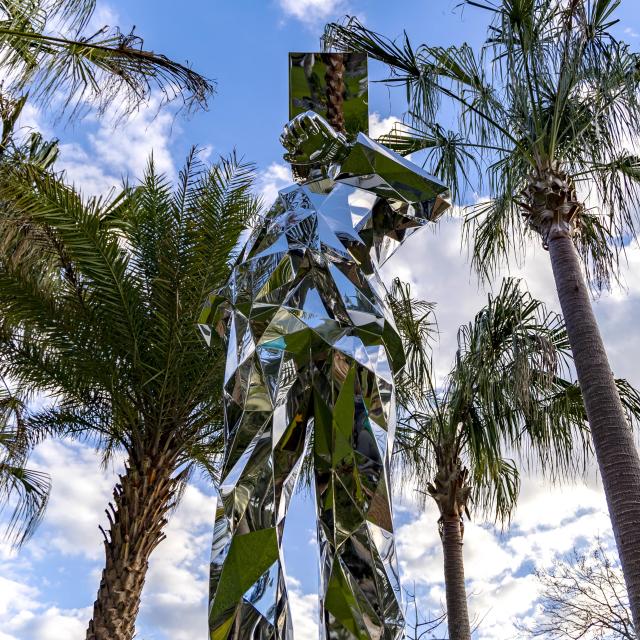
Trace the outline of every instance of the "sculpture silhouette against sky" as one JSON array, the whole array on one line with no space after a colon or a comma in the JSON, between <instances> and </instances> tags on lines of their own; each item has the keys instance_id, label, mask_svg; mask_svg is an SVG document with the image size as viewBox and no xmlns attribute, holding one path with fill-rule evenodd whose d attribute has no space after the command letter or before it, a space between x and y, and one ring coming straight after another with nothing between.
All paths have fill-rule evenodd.
<instances>
[{"instance_id":1,"label":"sculpture silhouette against sky","mask_svg":"<svg viewBox=\"0 0 640 640\"><path fill-rule=\"evenodd\" d=\"M226 445L212 551L209 623L211 640L293 640L281 544L288 507L303 465L310 462L315 493L320 564L320 637L324 640L395 640L402 637L404 626L393 530L389 474L395 424L394 375L404 364L402 348L377 269L414 229L437 218L448 206L445 186L413 164L359 132L354 136L346 125L363 128L362 105L366 111L366 58L360 54L291 54L291 74L304 72L309 97L291 95L291 119L281 137L298 183L285 188L240 251L226 287L211 294L199 319L206 340L215 330L228 341L224 391ZM314 111L298 112L308 106L324 109L332 124Z\"/></svg>"}]
</instances>

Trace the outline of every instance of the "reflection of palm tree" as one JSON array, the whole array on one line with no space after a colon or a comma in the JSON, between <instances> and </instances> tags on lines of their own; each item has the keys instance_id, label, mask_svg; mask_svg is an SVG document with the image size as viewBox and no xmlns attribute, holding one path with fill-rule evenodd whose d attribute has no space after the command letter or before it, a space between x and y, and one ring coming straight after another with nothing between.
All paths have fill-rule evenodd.
<instances>
[{"instance_id":1,"label":"reflection of palm tree","mask_svg":"<svg viewBox=\"0 0 640 640\"><path fill-rule=\"evenodd\" d=\"M326 87L326 117L328 121L338 133L346 133L345 129L344 110L344 99L345 89L344 74L345 70L343 54L335 53L322 54L322 58L326 65L325 77Z\"/></svg>"},{"instance_id":2,"label":"reflection of palm tree","mask_svg":"<svg viewBox=\"0 0 640 640\"><path fill-rule=\"evenodd\" d=\"M305 109L310 109L319 113L323 111L323 97L321 90L321 81L315 70L316 58L315 54L311 53L307 53L302 57L301 65L303 69L306 81L310 94L308 103L304 105Z\"/></svg>"}]
</instances>

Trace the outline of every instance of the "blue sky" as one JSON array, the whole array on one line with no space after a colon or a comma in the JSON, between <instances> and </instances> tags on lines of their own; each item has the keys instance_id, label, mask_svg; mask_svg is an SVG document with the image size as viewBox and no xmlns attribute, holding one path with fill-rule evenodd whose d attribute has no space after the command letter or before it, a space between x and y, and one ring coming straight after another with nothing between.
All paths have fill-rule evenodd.
<instances>
[{"instance_id":1,"label":"blue sky","mask_svg":"<svg viewBox=\"0 0 640 640\"><path fill-rule=\"evenodd\" d=\"M209 110L184 118L168 109L157 114L158 100L116 127L92 114L72 126L54 125L41 110L30 106L22 123L60 137L63 143L61 162L71 180L88 193L103 193L125 176L139 176L151 150L159 166L174 176L191 144L202 146L212 159L234 149L257 164L260 189L268 201L289 180L277 138L287 117L287 52L317 50L324 22L350 13L358 15L372 28L397 37L405 28L414 41L445 45L464 40L477 44L484 36L483 13L455 8L458 0L401 0L396 2L345 0L192 1L179 7L167 0L101 1L93 23L118 25L125 31L135 24L147 47L192 64L195 69L219 83ZM0 544L0 640L81 640L98 584L102 558L101 536L98 530L119 466L102 469L90 446L51 441L38 448L33 462L52 473L53 491L46 519L34 539L18 555ZM513 620L534 614L538 595L532 568L544 567L573 548L590 545L598 535L610 544L610 531L600 488L593 473L585 481L557 489L535 477L525 481L520 506L510 532L501 533L488 523L474 522L467 525L465 552L473 612L484 619L475 636L495 640L514 638ZM152 559L140 615L139 636L142 640L184 640L206 636L207 563L214 503L210 488L201 481L194 481L168 527L168 536ZM412 282L418 295L437 302L441 337L435 363L445 371L453 354L455 330L481 307L487 295L470 272L465 250L461 250L459 220L444 220L436 231L417 233L385 267L387 281L396 274ZM422 610L437 610L442 602L441 557L433 507L421 510L409 482L395 500L398 546L406 585L417 590ZM640 344L633 320L640 311L640 251L632 246L625 271L626 287L602 296L595 306L616 373L640 385L635 365L640 357ZM314 606L316 583L313 512L303 493L294 504L287 531L287 559L298 640L315 638ZM512 272L524 276L532 293L558 309L546 254L534 247L525 266ZM403 113L402 93L377 84L370 88L371 124L381 132ZM621 8L618 32L636 47L640 42L640 8L635 0L625 0ZM374 64L369 72L372 79L383 77L384 70Z\"/></svg>"}]
</instances>

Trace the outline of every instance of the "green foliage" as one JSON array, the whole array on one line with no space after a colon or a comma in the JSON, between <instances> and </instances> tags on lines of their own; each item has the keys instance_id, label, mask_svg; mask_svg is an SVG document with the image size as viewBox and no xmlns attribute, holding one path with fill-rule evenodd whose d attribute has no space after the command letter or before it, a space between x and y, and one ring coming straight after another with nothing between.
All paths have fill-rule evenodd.
<instances>
[{"instance_id":1,"label":"green foliage","mask_svg":"<svg viewBox=\"0 0 640 640\"><path fill-rule=\"evenodd\" d=\"M506 279L496 296L489 295L486 306L477 313L473 321L460 328L454 365L445 381L436 385L431 368L428 327L433 325L430 305L421 306L412 299L409 286L394 282L392 309L408 353L407 369L398 380L398 397L401 405L396 447L398 464L417 481L418 486L427 487L438 468L448 461L459 462L468 469L472 503L475 510L507 523L517 502L522 467L538 469L553 481L559 481L583 472L585 463L591 452L585 411L579 386L568 379L570 356L566 332L560 316L547 310L544 304L522 289L517 280ZM631 419L640 418L640 396L625 380L618 380L618 387Z\"/></svg>"},{"instance_id":2,"label":"green foliage","mask_svg":"<svg viewBox=\"0 0 640 640\"><path fill-rule=\"evenodd\" d=\"M50 394L51 405L23 416L32 441L50 434L92 439L108 458L115 450L124 450L133 464L151 452L174 451L177 466L188 470L198 465L212 474L215 456L222 448L221 393L224 345L214 337L210 348L206 348L195 327L204 295L225 283L238 237L248 220L255 215L260 203L251 195L253 168L231 156L206 169L193 151L189 157L174 188L150 161L142 182L108 199L84 198L54 175L24 164L6 168L0 179L0 197L5 205L0 223L0 305L4 319L4 333L0 342L0 371L22 388Z\"/></svg>"},{"instance_id":3,"label":"green foliage","mask_svg":"<svg viewBox=\"0 0 640 640\"><path fill-rule=\"evenodd\" d=\"M49 105L54 98L62 98L62 110L74 115L91 105L96 105L101 113L111 104L117 103L119 112L126 115L151 97L152 91L157 90L169 101L179 97L187 107L197 106L204 107L214 88L212 83L186 66L143 48L143 40L133 32L127 34L105 27L92 34L84 33L95 8L95 0L11 0L0 5L0 64L7 79L2 91L15 97L26 93L43 105Z\"/></svg>"},{"instance_id":4,"label":"green foliage","mask_svg":"<svg viewBox=\"0 0 640 640\"><path fill-rule=\"evenodd\" d=\"M460 4L484 11L491 21L485 44L476 51L466 44L446 48L423 45L415 48L405 34L400 45L366 28L354 18L343 24L329 24L325 33L325 43L344 49L362 50L391 67L387 83L406 87L409 124L385 137L404 153L427 147L435 172L459 193L459 175L466 184L473 175L475 192L488 193L489 199L470 206L466 219L468 238L473 242L473 263L486 278L512 255L521 256L529 233L520 214L520 195L533 171L557 166L576 183L581 200L595 199L599 210L596 214L586 211L577 244L595 288L605 287L615 273L619 254L629 239L637 234L640 187L637 156L632 151L640 134L640 56L611 34L620 0L558 2L550 0L464 0ZM458 130L445 136L433 126L443 107L457 114Z\"/></svg>"},{"instance_id":5,"label":"green foliage","mask_svg":"<svg viewBox=\"0 0 640 640\"><path fill-rule=\"evenodd\" d=\"M7 536L14 543L21 545L32 535L44 512L48 499L50 482L47 474L26 467L29 447L23 416L25 409L25 402L10 389L4 380L0 378L0 511L8 506L13 508L6 529Z\"/></svg>"}]
</instances>

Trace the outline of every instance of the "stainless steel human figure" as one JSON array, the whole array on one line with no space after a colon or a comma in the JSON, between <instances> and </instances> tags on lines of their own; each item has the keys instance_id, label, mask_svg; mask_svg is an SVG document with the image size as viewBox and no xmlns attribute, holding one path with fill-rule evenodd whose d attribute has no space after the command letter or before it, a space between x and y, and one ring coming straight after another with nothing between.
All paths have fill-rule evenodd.
<instances>
[{"instance_id":1,"label":"stainless steel human figure","mask_svg":"<svg viewBox=\"0 0 640 640\"><path fill-rule=\"evenodd\" d=\"M281 543L288 508L304 460L311 460L315 490L320 561L320 637L324 640L397 640L404 628L393 530L389 474L395 424L394 375L404 364L403 353L377 269L414 229L437 218L448 207L446 187L418 167L359 132L352 142L314 111L299 113L288 123L281 139L299 182L280 191L277 200L240 251L226 287L209 295L199 324L206 339L214 330L228 339L224 392L226 445L212 551L209 623L211 640L293 640Z\"/></svg>"}]
</instances>

